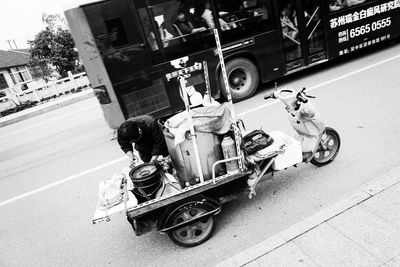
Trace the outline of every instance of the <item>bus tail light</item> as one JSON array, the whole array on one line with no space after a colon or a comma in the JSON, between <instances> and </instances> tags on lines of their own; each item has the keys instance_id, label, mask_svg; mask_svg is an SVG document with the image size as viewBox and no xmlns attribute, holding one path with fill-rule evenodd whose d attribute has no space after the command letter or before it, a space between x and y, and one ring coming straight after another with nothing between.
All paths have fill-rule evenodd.
<instances>
[{"instance_id":1,"label":"bus tail light","mask_svg":"<svg viewBox=\"0 0 400 267\"><path fill-rule=\"evenodd\" d=\"M110 104L111 102L110 96L109 95L106 89L106 87L107 86L103 85L101 86L100 86L93 88L95 96L97 97L99 102L103 105L106 104Z\"/></svg>"}]
</instances>

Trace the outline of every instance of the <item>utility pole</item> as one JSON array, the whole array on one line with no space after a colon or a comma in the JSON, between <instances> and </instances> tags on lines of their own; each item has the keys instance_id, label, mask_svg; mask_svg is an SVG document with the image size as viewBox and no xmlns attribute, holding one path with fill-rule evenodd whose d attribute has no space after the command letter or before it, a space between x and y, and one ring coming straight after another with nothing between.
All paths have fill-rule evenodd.
<instances>
[{"instance_id":1,"label":"utility pole","mask_svg":"<svg viewBox=\"0 0 400 267\"><path fill-rule=\"evenodd\" d=\"M12 46L10 42L12 40L7 40L8 43L10 47L11 50L12 48Z\"/></svg>"},{"instance_id":2,"label":"utility pole","mask_svg":"<svg viewBox=\"0 0 400 267\"><path fill-rule=\"evenodd\" d=\"M11 50L15 49L19 49L18 48L14 39L10 40L7 40L8 43ZM12 47L12 45L11 40L13 43L15 48Z\"/></svg>"}]
</instances>

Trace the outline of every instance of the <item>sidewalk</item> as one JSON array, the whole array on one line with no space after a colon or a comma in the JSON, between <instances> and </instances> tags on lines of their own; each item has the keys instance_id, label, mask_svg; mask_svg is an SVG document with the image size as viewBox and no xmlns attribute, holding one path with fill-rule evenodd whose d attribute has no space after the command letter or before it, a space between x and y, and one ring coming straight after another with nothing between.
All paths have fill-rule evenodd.
<instances>
[{"instance_id":1,"label":"sidewalk","mask_svg":"<svg viewBox=\"0 0 400 267\"><path fill-rule=\"evenodd\" d=\"M86 90L66 96L55 99L43 104L38 105L21 111L8 115L4 117L0 117L0 127L6 126L38 115L47 112L78 102L89 98L94 96L93 89L86 89Z\"/></svg>"},{"instance_id":2,"label":"sidewalk","mask_svg":"<svg viewBox=\"0 0 400 267\"><path fill-rule=\"evenodd\" d=\"M350 194L344 199L314 215L227 260L222 262L217 266L246 266L250 267L273 266L400 266L400 166L365 184Z\"/></svg>"}]
</instances>

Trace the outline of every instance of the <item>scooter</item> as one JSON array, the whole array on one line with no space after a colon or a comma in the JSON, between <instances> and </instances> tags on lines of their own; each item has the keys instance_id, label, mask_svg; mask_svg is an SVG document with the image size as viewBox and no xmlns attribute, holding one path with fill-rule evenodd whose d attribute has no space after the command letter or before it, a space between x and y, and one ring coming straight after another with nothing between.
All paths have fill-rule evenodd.
<instances>
[{"instance_id":1,"label":"scooter","mask_svg":"<svg viewBox=\"0 0 400 267\"><path fill-rule=\"evenodd\" d=\"M279 89L275 88L275 91L263 97L265 100L272 99L278 99L284 104L287 112L289 121L297 135L293 138L281 132L277 131L268 134L275 140L271 145L255 153L246 157L247 161L251 163L254 168L254 172L249 178L248 184L250 192L249 199L256 195L255 188L258 182L265 173L272 171L279 171L291 166L296 166L300 162L310 163L318 167L326 165L332 162L339 152L341 142L340 137L336 130L330 127L326 127L322 121L319 113L309 100L314 97L306 94L306 87L299 91L290 87Z\"/></svg>"}]
</instances>

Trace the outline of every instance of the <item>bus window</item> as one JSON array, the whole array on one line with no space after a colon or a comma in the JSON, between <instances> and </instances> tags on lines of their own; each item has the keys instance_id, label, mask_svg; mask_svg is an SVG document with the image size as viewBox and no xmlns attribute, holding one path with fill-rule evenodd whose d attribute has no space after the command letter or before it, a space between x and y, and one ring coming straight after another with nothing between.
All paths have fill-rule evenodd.
<instances>
[{"instance_id":1,"label":"bus window","mask_svg":"<svg viewBox=\"0 0 400 267\"><path fill-rule=\"evenodd\" d=\"M329 8L331 12L335 11L348 7L360 4L366 2L366 0L330 0L329 7Z\"/></svg>"},{"instance_id":2,"label":"bus window","mask_svg":"<svg viewBox=\"0 0 400 267\"><path fill-rule=\"evenodd\" d=\"M194 0L184 1L172 0L168 1L162 0L151 0L147 11L145 7L138 9L139 16L142 22L144 34L152 51L159 51L159 45L162 44L164 53L163 58L155 59L154 63L158 63L186 55L195 52L210 48L210 43L212 36L209 30L206 22L199 13L201 8L199 2Z\"/></svg>"},{"instance_id":3,"label":"bus window","mask_svg":"<svg viewBox=\"0 0 400 267\"><path fill-rule=\"evenodd\" d=\"M224 43L229 42L255 34L259 33L263 33L273 28L274 26L269 6L267 0L241 0L239 1L225 0L223 1L218 1L217 6L220 26L222 33L222 40Z\"/></svg>"},{"instance_id":4,"label":"bus window","mask_svg":"<svg viewBox=\"0 0 400 267\"><path fill-rule=\"evenodd\" d=\"M104 21L107 29L107 31L110 37L111 45L114 47L122 46L123 45L128 44L128 42L125 31L123 27L122 22L120 18L115 18L117 19L113 19Z\"/></svg>"},{"instance_id":5,"label":"bus window","mask_svg":"<svg viewBox=\"0 0 400 267\"><path fill-rule=\"evenodd\" d=\"M152 51L160 50L159 49L159 45L158 47L156 36L154 31L152 23L156 23L153 21L147 15L147 13L145 8L143 8L138 10L139 15L142 22L143 27L144 35L148 44Z\"/></svg>"},{"instance_id":6,"label":"bus window","mask_svg":"<svg viewBox=\"0 0 400 267\"><path fill-rule=\"evenodd\" d=\"M320 13L321 8L318 0L308 0L304 2L304 13L306 33L308 44L308 50L309 57L323 51L325 49L324 32L322 23L322 19Z\"/></svg>"},{"instance_id":7,"label":"bus window","mask_svg":"<svg viewBox=\"0 0 400 267\"><path fill-rule=\"evenodd\" d=\"M159 50L159 44L161 44L164 48L169 46L173 41L174 35L172 34L173 30L172 25L166 22L170 21L169 17L172 16L176 17L174 4L175 6L177 1L164 1L161 3L154 3L147 9L144 7L138 9L139 16L141 20L144 34L149 45L152 51Z\"/></svg>"},{"instance_id":8,"label":"bus window","mask_svg":"<svg viewBox=\"0 0 400 267\"><path fill-rule=\"evenodd\" d=\"M286 57L286 61L288 62L299 59L302 55L301 54L301 47L299 34L299 30L297 26L296 13L295 9L294 0L290 0L284 4L280 3L281 5L279 8L280 19L282 31L283 41Z\"/></svg>"}]
</instances>

